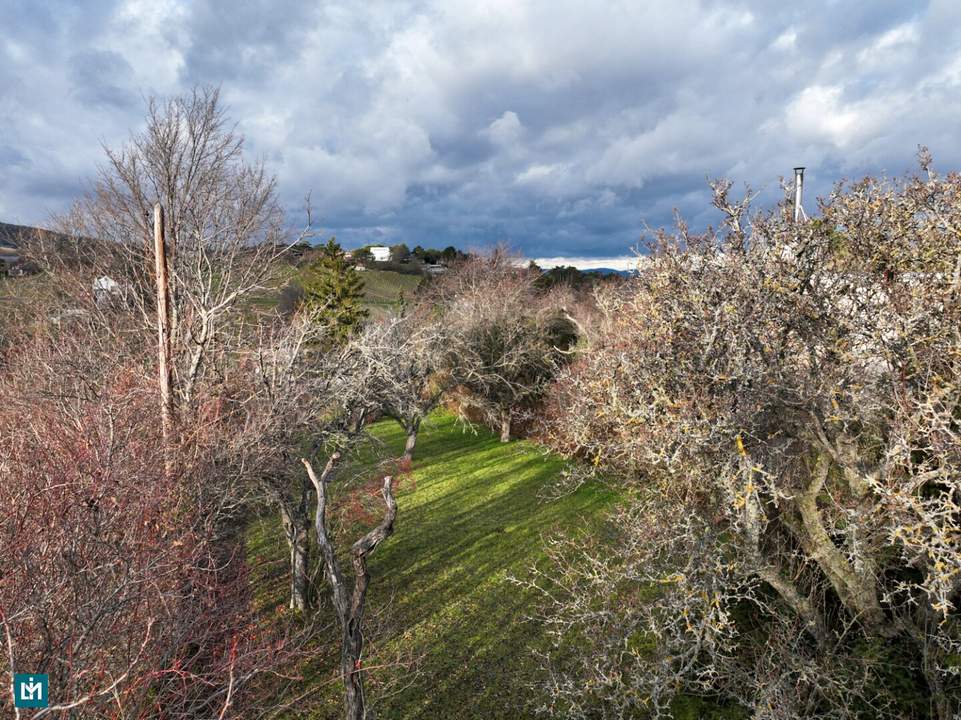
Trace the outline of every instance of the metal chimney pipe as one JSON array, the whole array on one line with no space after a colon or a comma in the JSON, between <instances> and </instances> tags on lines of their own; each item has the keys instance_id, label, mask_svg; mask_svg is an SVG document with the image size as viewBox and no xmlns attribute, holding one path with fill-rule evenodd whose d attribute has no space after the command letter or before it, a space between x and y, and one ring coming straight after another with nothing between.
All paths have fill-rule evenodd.
<instances>
[{"instance_id":1,"label":"metal chimney pipe","mask_svg":"<svg viewBox=\"0 0 961 720\"><path fill-rule=\"evenodd\" d=\"M794 220L796 223L800 221L804 213L802 207L804 167L794 167L795 177L795 187L794 210Z\"/></svg>"}]
</instances>

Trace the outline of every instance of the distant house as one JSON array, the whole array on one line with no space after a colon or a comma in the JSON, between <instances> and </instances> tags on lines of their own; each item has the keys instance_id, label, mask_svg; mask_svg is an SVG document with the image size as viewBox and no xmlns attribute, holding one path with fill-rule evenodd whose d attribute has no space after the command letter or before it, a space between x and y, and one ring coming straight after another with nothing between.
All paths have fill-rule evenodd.
<instances>
[{"instance_id":1,"label":"distant house","mask_svg":"<svg viewBox=\"0 0 961 720\"><path fill-rule=\"evenodd\" d=\"M102 276L94 280L92 287L95 299L98 305L106 303L121 293L121 285L108 276Z\"/></svg>"},{"instance_id":2,"label":"distant house","mask_svg":"<svg viewBox=\"0 0 961 720\"><path fill-rule=\"evenodd\" d=\"M375 262L388 262L391 258L391 252L389 247L385 246L371 246L369 250Z\"/></svg>"}]
</instances>

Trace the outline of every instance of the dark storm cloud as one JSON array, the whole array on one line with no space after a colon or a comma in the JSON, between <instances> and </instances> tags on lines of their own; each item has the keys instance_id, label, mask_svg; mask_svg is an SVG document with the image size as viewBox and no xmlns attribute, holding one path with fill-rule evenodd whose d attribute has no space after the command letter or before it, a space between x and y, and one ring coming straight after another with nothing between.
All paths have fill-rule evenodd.
<instances>
[{"instance_id":1,"label":"dark storm cloud","mask_svg":"<svg viewBox=\"0 0 961 720\"><path fill-rule=\"evenodd\" d=\"M133 71L128 62L118 53L101 50L87 50L73 55L70 59L69 76L73 85L73 92L77 100L85 105L105 106L108 111L110 107L121 110L132 109L139 99L131 87Z\"/></svg>"},{"instance_id":2,"label":"dark storm cloud","mask_svg":"<svg viewBox=\"0 0 961 720\"><path fill-rule=\"evenodd\" d=\"M184 79L194 82L224 84L240 83L255 85L269 80L275 70L295 61L319 15L319 6L306 2L277 2L273 0L221 0L210 2L194 2L186 5L189 11L186 23L189 29L191 41L185 55Z\"/></svg>"},{"instance_id":3,"label":"dark storm cloud","mask_svg":"<svg viewBox=\"0 0 961 720\"><path fill-rule=\"evenodd\" d=\"M0 45L0 220L42 223L44 212L61 210L101 158L99 142L116 145L142 122L141 96L182 92L195 83L218 84L252 154L269 162L295 225L308 189L324 229L349 244L368 242L476 246L506 239L531 256L617 256L636 245L645 226L670 224L675 207L698 228L717 221L706 187L708 177L727 176L761 191L760 202L769 206L780 198L779 178L797 164L808 165L811 191L824 194L839 178L879 172L900 175L912 167L918 143L928 144L944 169L961 165L956 119L961 111L961 8L955 2L829 1L791 4L766 0L648 3L494 0L446 0L442 2L222 2L174 0L0 3L0 25L9 29Z\"/></svg>"}]
</instances>

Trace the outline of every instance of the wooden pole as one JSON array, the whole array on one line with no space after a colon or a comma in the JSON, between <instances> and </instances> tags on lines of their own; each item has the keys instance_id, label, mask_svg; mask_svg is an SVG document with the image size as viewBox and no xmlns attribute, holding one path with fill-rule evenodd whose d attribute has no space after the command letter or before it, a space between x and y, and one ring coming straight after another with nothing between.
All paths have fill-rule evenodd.
<instances>
[{"instance_id":1,"label":"wooden pole","mask_svg":"<svg viewBox=\"0 0 961 720\"><path fill-rule=\"evenodd\" d=\"M166 256L163 206L157 202L154 207L154 238L155 272L157 291L158 339L158 364L161 410L162 431L165 448L167 447L170 439L172 422L172 399L171 390L172 378L171 355L169 291Z\"/></svg>"}]
</instances>

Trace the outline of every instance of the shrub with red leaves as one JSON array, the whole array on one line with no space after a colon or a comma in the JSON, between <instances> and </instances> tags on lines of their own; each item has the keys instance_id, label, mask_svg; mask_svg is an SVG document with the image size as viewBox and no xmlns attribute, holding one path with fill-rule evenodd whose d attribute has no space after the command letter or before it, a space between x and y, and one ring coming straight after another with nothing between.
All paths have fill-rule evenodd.
<instances>
[{"instance_id":1,"label":"shrub with red leaves","mask_svg":"<svg viewBox=\"0 0 961 720\"><path fill-rule=\"evenodd\" d=\"M56 716L95 718L203 718L240 716L246 686L254 677L283 663L292 645L279 633L258 624L251 609L246 567L239 542L227 531L235 474L220 448L229 429L224 419L181 420L181 433L165 451L161 435L156 391L136 352L120 347L105 355L80 336L36 343L12 360L0 389L0 630L6 672L49 673L51 705ZM0 708L12 712L9 690L0 699Z\"/></svg>"}]
</instances>

